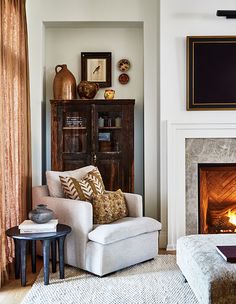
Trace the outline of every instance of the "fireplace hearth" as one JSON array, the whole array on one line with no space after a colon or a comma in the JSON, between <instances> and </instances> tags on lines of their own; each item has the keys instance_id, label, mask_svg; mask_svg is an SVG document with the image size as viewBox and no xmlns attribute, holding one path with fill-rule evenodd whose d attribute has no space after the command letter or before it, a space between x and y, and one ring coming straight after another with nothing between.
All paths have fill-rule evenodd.
<instances>
[{"instance_id":1,"label":"fireplace hearth","mask_svg":"<svg viewBox=\"0 0 236 304\"><path fill-rule=\"evenodd\" d=\"M199 233L203 234L220 233L236 233L236 164L218 164L198 164L198 178L199 206L198 210L199 214Z\"/></svg>"}]
</instances>

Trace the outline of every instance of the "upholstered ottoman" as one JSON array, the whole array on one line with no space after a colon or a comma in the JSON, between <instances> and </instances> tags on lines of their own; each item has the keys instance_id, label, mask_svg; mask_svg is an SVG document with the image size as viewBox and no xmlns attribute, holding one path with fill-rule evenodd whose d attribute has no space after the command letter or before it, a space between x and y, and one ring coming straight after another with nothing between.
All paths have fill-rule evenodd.
<instances>
[{"instance_id":1,"label":"upholstered ottoman","mask_svg":"<svg viewBox=\"0 0 236 304\"><path fill-rule=\"evenodd\" d=\"M193 235L180 238L177 242L177 263L186 279L201 304L209 304L207 303L216 304L236 304L236 264L228 263L224 260L216 250L217 245L236 245L236 234L214 234L212 235Z\"/></svg>"}]
</instances>

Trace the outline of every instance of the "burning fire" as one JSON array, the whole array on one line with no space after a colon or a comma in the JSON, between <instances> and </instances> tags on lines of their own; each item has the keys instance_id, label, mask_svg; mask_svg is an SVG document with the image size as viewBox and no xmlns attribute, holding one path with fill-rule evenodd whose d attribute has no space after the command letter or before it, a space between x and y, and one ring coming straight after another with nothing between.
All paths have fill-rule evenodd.
<instances>
[{"instance_id":1,"label":"burning fire","mask_svg":"<svg viewBox=\"0 0 236 304\"><path fill-rule=\"evenodd\" d=\"M229 222L234 225L236 226L236 213L231 211L232 210L228 210L228 214Z\"/></svg>"}]
</instances>

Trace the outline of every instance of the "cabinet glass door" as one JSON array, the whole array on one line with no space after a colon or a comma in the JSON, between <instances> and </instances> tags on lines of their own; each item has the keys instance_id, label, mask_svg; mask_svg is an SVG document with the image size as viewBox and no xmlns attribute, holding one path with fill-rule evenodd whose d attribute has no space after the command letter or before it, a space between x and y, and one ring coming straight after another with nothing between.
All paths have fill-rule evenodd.
<instances>
[{"instance_id":1,"label":"cabinet glass door","mask_svg":"<svg viewBox=\"0 0 236 304\"><path fill-rule=\"evenodd\" d=\"M99 152L117 152L117 153L121 152L122 130L122 112L98 112L97 115L97 141L96 150Z\"/></svg>"},{"instance_id":2,"label":"cabinet glass door","mask_svg":"<svg viewBox=\"0 0 236 304\"><path fill-rule=\"evenodd\" d=\"M63 129L64 136L63 137L64 141L63 145L64 149L63 148L64 153L71 153L86 152L87 148L87 122L86 115L85 117L82 113L74 112L69 112L71 113L66 113L64 120L64 124Z\"/></svg>"},{"instance_id":3,"label":"cabinet glass door","mask_svg":"<svg viewBox=\"0 0 236 304\"><path fill-rule=\"evenodd\" d=\"M91 122L89 108L85 107L79 110L74 110L72 106L71 108L66 108L63 113L63 156L64 170L68 170L75 169L81 167L90 163L90 159L87 158L90 152L91 142Z\"/></svg>"},{"instance_id":4,"label":"cabinet glass door","mask_svg":"<svg viewBox=\"0 0 236 304\"><path fill-rule=\"evenodd\" d=\"M117 105L107 107L100 105L96 106L95 117L95 159L96 160L95 165L97 165L103 177L104 183L107 190L116 190L121 187L122 183L122 157L123 135L122 130L123 114L121 106Z\"/></svg>"}]
</instances>

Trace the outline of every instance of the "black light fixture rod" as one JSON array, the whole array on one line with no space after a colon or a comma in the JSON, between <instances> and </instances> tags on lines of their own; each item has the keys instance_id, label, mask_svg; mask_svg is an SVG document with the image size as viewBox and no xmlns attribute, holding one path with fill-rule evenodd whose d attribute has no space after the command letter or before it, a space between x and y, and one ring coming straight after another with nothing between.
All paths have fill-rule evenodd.
<instances>
[{"instance_id":1,"label":"black light fixture rod","mask_svg":"<svg viewBox=\"0 0 236 304\"><path fill-rule=\"evenodd\" d=\"M217 10L216 15L220 17L225 17L231 19L236 18L236 10Z\"/></svg>"}]
</instances>

